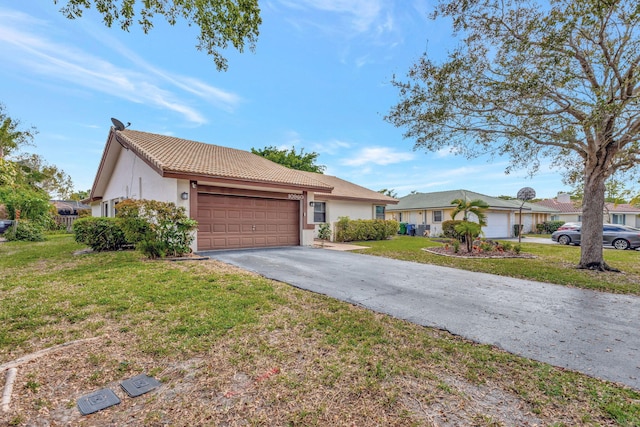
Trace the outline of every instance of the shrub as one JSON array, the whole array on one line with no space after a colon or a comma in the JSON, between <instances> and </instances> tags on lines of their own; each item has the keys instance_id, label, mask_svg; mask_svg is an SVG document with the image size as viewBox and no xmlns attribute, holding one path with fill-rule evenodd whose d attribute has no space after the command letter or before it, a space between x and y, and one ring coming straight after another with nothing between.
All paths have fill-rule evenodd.
<instances>
[{"instance_id":1,"label":"shrub","mask_svg":"<svg viewBox=\"0 0 640 427\"><path fill-rule=\"evenodd\" d=\"M564 224L564 221L546 221L542 223L542 229L545 234L550 234L556 231L560 226Z\"/></svg>"},{"instance_id":2,"label":"shrub","mask_svg":"<svg viewBox=\"0 0 640 427\"><path fill-rule=\"evenodd\" d=\"M443 237L460 240L461 242L463 236L458 233L454 228L463 221L459 220L447 220L442 223L442 231Z\"/></svg>"},{"instance_id":3,"label":"shrub","mask_svg":"<svg viewBox=\"0 0 640 427\"><path fill-rule=\"evenodd\" d=\"M76 242L86 244L95 251L106 251L119 250L130 244L120 226L120 222L116 218L98 217L87 217L80 218L74 222L73 227L74 237Z\"/></svg>"},{"instance_id":4,"label":"shrub","mask_svg":"<svg viewBox=\"0 0 640 427\"><path fill-rule=\"evenodd\" d=\"M190 252L190 245L194 238L193 232L197 227L197 222L186 216L186 210L182 207L178 207L173 203L162 202L150 200L134 200L128 199L116 204L117 216L122 222L122 227L128 240L135 243L137 248L150 258L162 257L167 255L176 256L181 256Z\"/></svg>"},{"instance_id":5,"label":"shrub","mask_svg":"<svg viewBox=\"0 0 640 427\"><path fill-rule=\"evenodd\" d=\"M318 238L322 240L330 240L332 232L331 231L330 225L327 223L323 223L319 225L318 234Z\"/></svg>"},{"instance_id":6,"label":"shrub","mask_svg":"<svg viewBox=\"0 0 640 427\"><path fill-rule=\"evenodd\" d=\"M137 242L136 247L139 251L143 253L147 258L154 259L161 258L165 257L167 253L167 249L166 244L157 240L149 239L145 239Z\"/></svg>"},{"instance_id":7,"label":"shrub","mask_svg":"<svg viewBox=\"0 0 640 427\"><path fill-rule=\"evenodd\" d=\"M21 220L17 222L17 226L11 227L4 233L4 237L9 241L44 241L44 228L39 223L27 220Z\"/></svg>"},{"instance_id":8,"label":"shrub","mask_svg":"<svg viewBox=\"0 0 640 427\"><path fill-rule=\"evenodd\" d=\"M356 241L379 240L384 240L396 234L399 227L399 222L392 220L383 220L379 219L373 220L351 220L347 217L340 217L336 225L335 240L341 242Z\"/></svg>"}]
</instances>

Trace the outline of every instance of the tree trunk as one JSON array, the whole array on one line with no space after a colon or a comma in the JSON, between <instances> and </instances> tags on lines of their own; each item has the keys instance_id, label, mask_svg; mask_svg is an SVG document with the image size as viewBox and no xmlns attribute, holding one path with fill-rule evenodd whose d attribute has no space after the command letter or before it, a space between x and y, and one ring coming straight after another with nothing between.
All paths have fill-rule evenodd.
<instances>
[{"instance_id":1,"label":"tree trunk","mask_svg":"<svg viewBox=\"0 0 640 427\"><path fill-rule=\"evenodd\" d=\"M605 174L596 167L590 167L586 164L584 174L584 195L582 207L581 248L581 256L578 268L602 271L618 271L611 268L604 262L603 251L603 220L605 185Z\"/></svg>"}]
</instances>

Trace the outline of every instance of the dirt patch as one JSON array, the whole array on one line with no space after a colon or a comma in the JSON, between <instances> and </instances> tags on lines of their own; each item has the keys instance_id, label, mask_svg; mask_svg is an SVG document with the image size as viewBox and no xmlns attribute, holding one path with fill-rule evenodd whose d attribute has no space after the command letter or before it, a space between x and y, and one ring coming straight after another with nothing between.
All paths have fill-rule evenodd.
<instances>
[{"instance_id":1,"label":"dirt patch","mask_svg":"<svg viewBox=\"0 0 640 427\"><path fill-rule=\"evenodd\" d=\"M153 359L137 352L126 344L130 339L125 333L67 348L63 351L20 366L9 410L0 417L2 425L31 426L78 426L83 425L154 426L173 425L177 426L218 425L222 426L265 425L310 424L343 426L410 425L454 426L461 425L544 425L541 420L532 415L528 406L517 397L495 387L473 385L462 379L448 376L438 381L421 381L409 376L398 376L382 386L386 391L352 386L358 382L349 377L335 382L317 379L317 355L301 353L295 362L261 361L243 366L235 366L230 361L234 356L233 343L226 342L204 354L184 360ZM76 406L77 398L102 388L110 388L120 398L121 403L91 415L82 416ZM142 396L131 398L119 387L120 382L140 373L149 373L163 383L160 387ZM328 363L332 363L334 356L325 354Z\"/></svg>"}]
</instances>

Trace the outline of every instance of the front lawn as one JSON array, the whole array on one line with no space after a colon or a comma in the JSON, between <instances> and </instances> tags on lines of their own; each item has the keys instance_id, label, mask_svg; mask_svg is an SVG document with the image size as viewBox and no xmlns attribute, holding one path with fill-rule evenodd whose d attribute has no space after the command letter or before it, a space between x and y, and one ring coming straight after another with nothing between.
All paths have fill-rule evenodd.
<instances>
[{"instance_id":1,"label":"front lawn","mask_svg":"<svg viewBox=\"0 0 640 427\"><path fill-rule=\"evenodd\" d=\"M361 242L360 244L369 248L359 251L368 254L423 263L433 264L463 269L564 285L610 292L640 295L640 251L622 251L611 249L604 249L605 262L618 269L623 273L607 273L576 269L580 256L580 248L575 246L565 246L557 244L545 244L527 243L526 238L522 239L522 252L532 254L536 258L515 258L495 259L491 258L471 259L448 257L434 254L421 250L427 247L441 246L441 243L421 237L397 236L390 240Z\"/></svg>"},{"instance_id":2,"label":"front lawn","mask_svg":"<svg viewBox=\"0 0 640 427\"><path fill-rule=\"evenodd\" d=\"M8 412L0 412L0 425L20 426L35 425L307 426L556 425L640 425L640 392L512 355L486 345L478 345L442 331L426 328L286 285L213 261L148 261L134 251L73 255L80 247L68 236L52 236L42 243L0 242L0 365L44 349L73 341L77 342L19 365ZM81 416L75 404L78 397L103 388L110 388L122 399L120 404L88 416ZM163 386L138 398L127 397L118 383L143 372L160 380ZM405 247L425 239L410 238L384 242L397 252L420 257L420 251Z\"/></svg>"}]
</instances>

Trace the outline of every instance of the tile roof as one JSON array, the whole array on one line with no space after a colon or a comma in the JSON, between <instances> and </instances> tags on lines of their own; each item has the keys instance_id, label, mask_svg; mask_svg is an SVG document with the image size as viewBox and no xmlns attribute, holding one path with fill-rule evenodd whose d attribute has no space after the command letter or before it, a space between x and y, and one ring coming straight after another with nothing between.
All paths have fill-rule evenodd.
<instances>
[{"instance_id":1,"label":"tile roof","mask_svg":"<svg viewBox=\"0 0 640 427\"><path fill-rule=\"evenodd\" d=\"M517 207L513 200L506 200L489 196L482 194L460 189L447 191L427 193L417 193L408 195L399 199L399 203L395 206L386 207L388 211L412 210L416 209L453 208L451 202L456 199L465 199L469 201L473 200L480 199L489 204L490 208L501 209L515 210L519 209L519 203ZM522 209L528 210L526 206Z\"/></svg>"},{"instance_id":2,"label":"tile roof","mask_svg":"<svg viewBox=\"0 0 640 427\"><path fill-rule=\"evenodd\" d=\"M582 211L581 204L579 203L575 204L574 202L560 202L556 199L547 199L540 201L535 203L535 204L549 208L555 209L561 213L581 213Z\"/></svg>"},{"instance_id":3,"label":"tile roof","mask_svg":"<svg viewBox=\"0 0 640 427\"><path fill-rule=\"evenodd\" d=\"M616 213L629 213L640 214L640 207L628 204L622 204L606 203L606 208L609 212Z\"/></svg>"},{"instance_id":4,"label":"tile roof","mask_svg":"<svg viewBox=\"0 0 640 427\"><path fill-rule=\"evenodd\" d=\"M546 199L535 203L538 205L556 209L561 213L578 214L582 214L582 206L581 201L574 201L566 203L558 202L558 199ZM605 209L612 213L625 213L640 214L640 207L635 206L628 204L617 204L607 202L609 203L605 203Z\"/></svg>"},{"instance_id":5,"label":"tile roof","mask_svg":"<svg viewBox=\"0 0 640 427\"><path fill-rule=\"evenodd\" d=\"M126 129L121 131L113 131L117 139L133 150L140 156L150 163L164 175L168 173L195 175L207 177L236 179L246 181L279 184L319 189L330 192L331 186L299 171L288 168L246 151L178 138L133 130Z\"/></svg>"},{"instance_id":6,"label":"tile roof","mask_svg":"<svg viewBox=\"0 0 640 427\"><path fill-rule=\"evenodd\" d=\"M301 172L334 188L330 193L325 191L315 193L315 199L339 199L366 200L377 203L384 204L397 204L399 200L394 198L333 176L309 172Z\"/></svg>"}]
</instances>

